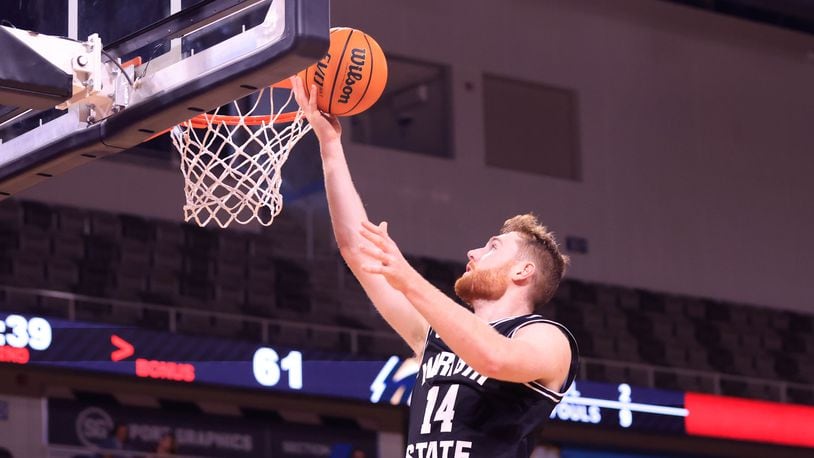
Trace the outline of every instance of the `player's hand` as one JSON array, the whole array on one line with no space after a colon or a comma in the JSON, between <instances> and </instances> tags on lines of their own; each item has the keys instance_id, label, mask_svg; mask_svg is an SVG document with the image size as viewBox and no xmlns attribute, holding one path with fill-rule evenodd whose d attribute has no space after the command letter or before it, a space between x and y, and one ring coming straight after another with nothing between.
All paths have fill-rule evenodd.
<instances>
[{"instance_id":1,"label":"player's hand","mask_svg":"<svg viewBox=\"0 0 814 458\"><path fill-rule=\"evenodd\" d=\"M341 125L336 117L319 111L316 101L317 95L317 85L311 85L309 96L305 96L304 84L302 79L296 75L291 77L292 88L294 92L296 102L303 110L305 116L312 127L321 144L325 144L332 141L339 140L341 136Z\"/></svg>"},{"instance_id":2,"label":"player's hand","mask_svg":"<svg viewBox=\"0 0 814 458\"><path fill-rule=\"evenodd\" d=\"M387 222L382 222L378 226L366 220L362 222L360 234L373 244L364 244L360 246L360 250L372 259L368 262L363 264L362 269L369 273L383 275L390 285L400 291L404 291L417 273L409 264L394 241L389 236L387 232Z\"/></svg>"}]
</instances>

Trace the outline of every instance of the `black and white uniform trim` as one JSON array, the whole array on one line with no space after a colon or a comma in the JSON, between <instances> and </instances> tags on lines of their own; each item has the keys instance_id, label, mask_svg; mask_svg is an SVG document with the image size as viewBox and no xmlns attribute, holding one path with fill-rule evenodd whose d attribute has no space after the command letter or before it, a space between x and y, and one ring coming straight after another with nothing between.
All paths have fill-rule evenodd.
<instances>
[{"instance_id":1,"label":"black and white uniform trim","mask_svg":"<svg viewBox=\"0 0 814 458\"><path fill-rule=\"evenodd\" d=\"M568 339L571 351L571 360L568 376L557 392L536 381L521 383L510 382L489 378L478 373L453 352L433 329L429 329L417 379L412 392L408 437L405 458L433 456L468 456L472 458L528 458L534 447L534 432L546 421L573 382L578 370L579 361L577 344L572 334L561 324L534 314L499 319L489 323L496 332L508 338L514 337L520 329L538 323L557 326Z\"/></svg>"}]
</instances>

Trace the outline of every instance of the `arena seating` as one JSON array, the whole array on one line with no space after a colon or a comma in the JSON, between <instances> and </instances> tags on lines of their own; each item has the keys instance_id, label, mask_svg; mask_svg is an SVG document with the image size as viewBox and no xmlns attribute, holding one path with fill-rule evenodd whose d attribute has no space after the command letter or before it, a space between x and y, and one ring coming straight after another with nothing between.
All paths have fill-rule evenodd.
<instances>
[{"instance_id":1,"label":"arena seating","mask_svg":"<svg viewBox=\"0 0 814 458\"><path fill-rule=\"evenodd\" d=\"M9 199L0 205L0 309L66 317L67 303L72 301L76 319L121 323L164 329L174 324L176 331L234 338L271 341L328 350L407 355L409 351L380 319L331 243L329 231L321 231L309 253L305 215L294 206L270 228L257 234L204 229L192 225ZM808 358L814 350L814 316L767 307L759 307L567 279L552 302L541 310L541 314L565 323L577 337L584 360L581 376L592 380L631 383L645 386L712 392L763 399L814 404L814 370ZM452 284L464 269L464 263L421 257L409 257L411 264L446 294L452 294Z\"/></svg>"}]
</instances>

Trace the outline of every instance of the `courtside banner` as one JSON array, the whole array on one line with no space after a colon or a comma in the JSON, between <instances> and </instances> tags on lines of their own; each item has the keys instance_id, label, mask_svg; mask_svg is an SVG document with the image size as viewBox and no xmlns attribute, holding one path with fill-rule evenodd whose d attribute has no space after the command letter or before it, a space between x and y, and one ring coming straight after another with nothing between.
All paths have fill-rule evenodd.
<instances>
[{"instance_id":1,"label":"courtside banner","mask_svg":"<svg viewBox=\"0 0 814 458\"><path fill-rule=\"evenodd\" d=\"M48 444L81 447L89 451L110 447L109 440L116 424L128 426L123 451L153 452L162 435L170 433L175 436L179 454L187 456L245 458L290 457L307 458L348 457L353 449L363 450L368 457L376 457L376 433L368 430L330 425L290 423L280 419L260 418L246 418L239 415L227 416L204 413L181 412L173 410L53 398L48 400ZM126 453L118 452L114 456L130 456Z\"/></svg>"}]
</instances>

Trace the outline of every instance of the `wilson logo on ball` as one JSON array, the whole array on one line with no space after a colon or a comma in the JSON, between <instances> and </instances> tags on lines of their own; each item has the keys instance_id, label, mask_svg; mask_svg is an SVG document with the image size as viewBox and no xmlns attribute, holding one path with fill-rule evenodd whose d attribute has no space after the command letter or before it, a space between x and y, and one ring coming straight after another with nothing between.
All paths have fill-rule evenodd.
<instances>
[{"instance_id":1,"label":"wilson logo on ball","mask_svg":"<svg viewBox=\"0 0 814 458\"><path fill-rule=\"evenodd\" d=\"M373 38L361 31L349 28L333 28L330 37L330 49L323 59L299 73L305 83L306 93L310 91L312 84L318 87L317 106L321 111L337 116L349 116L361 113L369 108L379 99L385 88L388 72L386 58L381 48Z\"/></svg>"},{"instance_id":2,"label":"wilson logo on ball","mask_svg":"<svg viewBox=\"0 0 814 458\"><path fill-rule=\"evenodd\" d=\"M353 86L356 82L361 80L363 76L362 72L365 64L366 49L353 49L351 53L351 62L356 65L349 66L345 83L342 89L342 94L339 95L338 102L339 103L347 104L353 91Z\"/></svg>"}]
</instances>

